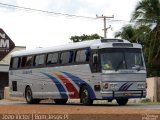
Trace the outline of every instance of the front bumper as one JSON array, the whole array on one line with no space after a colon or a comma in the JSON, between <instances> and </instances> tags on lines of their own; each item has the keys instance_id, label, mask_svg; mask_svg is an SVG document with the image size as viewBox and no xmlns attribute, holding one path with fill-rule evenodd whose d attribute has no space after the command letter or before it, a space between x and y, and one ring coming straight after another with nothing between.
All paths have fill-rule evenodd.
<instances>
[{"instance_id":1,"label":"front bumper","mask_svg":"<svg viewBox=\"0 0 160 120\"><path fill-rule=\"evenodd\" d=\"M115 99L128 98L128 99L131 98L142 98L146 97L146 91L144 90L139 90L135 91L101 91L102 98L105 99Z\"/></svg>"}]
</instances>

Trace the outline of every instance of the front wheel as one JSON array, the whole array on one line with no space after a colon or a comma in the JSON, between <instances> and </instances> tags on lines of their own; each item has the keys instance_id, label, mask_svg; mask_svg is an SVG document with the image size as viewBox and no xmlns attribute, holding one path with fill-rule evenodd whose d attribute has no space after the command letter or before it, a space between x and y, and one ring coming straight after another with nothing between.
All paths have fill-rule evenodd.
<instances>
[{"instance_id":1,"label":"front wheel","mask_svg":"<svg viewBox=\"0 0 160 120\"><path fill-rule=\"evenodd\" d=\"M118 99L116 100L119 105L122 106L122 105L126 105L128 101L128 99Z\"/></svg>"},{"instance_id":2,"label":"front wheel","mask_svg":"<svg viewBox=\"0 0 160 120\"><path fill-rule=\"evenodd\" d=\"M40 101L40 99L33 99L32 92L31 88L29 87L27 87L25 91L25 95L26 101L28 104L38 104Z\"/></svg>"},{"instance_id":3,"label":"front wheel","mask_svg":"<svg viewBox=\"0 0 160 120\"><path fill-rule=\"evenodd\" d=\"M80 97L81 104L82 103L85 105L92 105L93 103L93 99L90 98L90 96L89 92L87 88L87 86L83 86L81 90Z\"/></svg>"}]
</instances>

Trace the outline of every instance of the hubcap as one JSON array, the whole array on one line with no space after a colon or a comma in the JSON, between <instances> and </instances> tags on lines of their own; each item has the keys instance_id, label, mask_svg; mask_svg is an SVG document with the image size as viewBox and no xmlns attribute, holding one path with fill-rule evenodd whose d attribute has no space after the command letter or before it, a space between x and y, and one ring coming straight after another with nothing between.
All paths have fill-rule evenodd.
<instances>
[{"instance_id":1,"label":"hubcap","mask_svg":"<svg viewBox=\"0 0 160 120\"><path fill-rule=\"evenodd\" d=\"M82 100L85 104L88 100L88 92L85 88L82 93Z\"/></svg>"},{"instance_id":2,"label":"hubcap","mask_svg":"<svg viewBox=\"0 0 160 120\"><path fill-rule=\"evenodd\" d=\"M27 90L27 96L26 94L27 101L30 101L31 99L31 91L29 90Z\"/></svg>"}]
</instances>

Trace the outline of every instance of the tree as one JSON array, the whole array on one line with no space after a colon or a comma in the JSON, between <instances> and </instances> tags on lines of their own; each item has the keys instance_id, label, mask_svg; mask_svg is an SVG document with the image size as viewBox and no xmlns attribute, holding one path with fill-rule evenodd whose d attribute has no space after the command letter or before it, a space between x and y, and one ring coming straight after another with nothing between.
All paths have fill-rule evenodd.
<instances>
[{"instance_id":1,"label":"tree","mask_svg":"<svg viewBox=\"0 0 160 120\"><path fill-rule=\"evenodd\" d=\"M152 26L154 22L155 26L154 28L151 32L150 35L149 48L148 61L152 64L160 64L160 63L157 62L160 60L160 36L159 38L160 34L160 1L158 0L143 0L139 2L136 7L132 15L132 19L130 20L138 20L138 22L142 25L148 25Z\"/></svg>"},{"instance_id":2,"label":"tree","mask_svg":"<svg viewBox=\"0 0 160 120\"><path fill-rule=\"evenodd\" d=\"M141 45L145 48L148 44L149 37L148 37L151 31L151 28L147 26L142 25L138 27L136 27L131 25L127 25L123 27L121 27L123 28L119 31L115 33L115 37L122 37L120 38L125 39L129 41L134 43L138 43L143 44Z\"/></svg>"},{"instance_id":3,"label":"tree","mask_svg":"<svg viewBox=\"0 0 160 120\"><path fill-rule=\"evenodd\" d=\"M160 57L160 1L158 0L141 0L137 5L132 15L132 19L130 20L137 20L139 24L137 24L137 26L140 25L140 26L142 25L151 26L155 25L155 27L153 29L150 33L148 37L149 39L147 40L148 44L146 45L148 45L145 49L145 53L147 53L147 57L146 55L147 61L147 70L149 75L147 76L160 76Z\"/></svg>"},{"instance_id":4,"label":"tree","mask_svg":"<svg viewBox=\"0 0 160 120\"><path fill-rule=\"evenodd\" d=\"M135 34L135 28L132 27L134 26L129 25L125 25L127 26L121 27L123 28L119 31L115 33L115 37L118 38L116 37L121 37L123 39L129 40L131 42L135 41L134 42L137 40L134 38Z\"/></svg>"},{"instance_id":5,"label":"tree","mask_svg":"<svg viewBox=\"0 0 160 120\"><path fill-rule=\"evenodd\" d=\"M74 42L79 42L89 40L97 39L101 39L102 37L97 34L93 34L89 35L84 34L80 36L71 36L70 40L72 40Z\"/></svg>"}]
</instances>

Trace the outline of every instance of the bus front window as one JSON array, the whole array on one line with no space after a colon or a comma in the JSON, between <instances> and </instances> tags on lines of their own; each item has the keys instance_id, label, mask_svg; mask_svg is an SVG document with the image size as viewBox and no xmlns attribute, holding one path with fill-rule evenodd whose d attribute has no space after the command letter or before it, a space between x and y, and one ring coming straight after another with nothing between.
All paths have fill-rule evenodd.
<instances>
[{"instance_id":1,"label":"bus front window","mask_svg":"<svg viewBox=\"0 0 160 120\"><path fill-rule=\"evenodd\" d=\"M102 53L101 56L101 61L102 69L105 70L112 70L116 69L116 66L118 66L122 68L123 69L124 68L122 64L123 62L123 55L124 54L120 53L116 52L118 53ZM119 66L118 64L119 62Z\"/></svg>"},{"instance_id":2,"label":"bus front window","mask_svg":"<svg viewBox=\"0 0 160 120\"><path fill-rule=\"evenodd\" d=\"M140 49L126 48L120 48L122 49L118 48L110 48L108 49L103 49L101 52L101 66L102 70L114 70L116 71L122 69L134 69L139 70L144 69L143 59L142 58L142 54Z\"/></svg>"}]
</instances>

